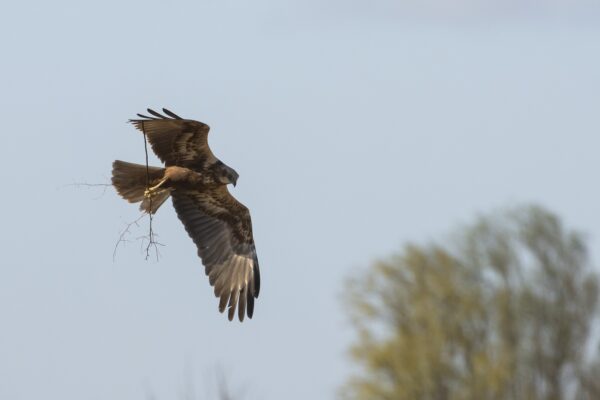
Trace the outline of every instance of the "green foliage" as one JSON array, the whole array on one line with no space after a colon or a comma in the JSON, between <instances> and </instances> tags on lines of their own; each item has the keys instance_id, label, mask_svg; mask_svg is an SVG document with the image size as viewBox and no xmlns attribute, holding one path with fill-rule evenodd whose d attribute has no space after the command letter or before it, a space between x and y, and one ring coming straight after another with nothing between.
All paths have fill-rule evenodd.
<instances>
[{"instance_id":1,"label":"green foliage","mask_svg":"<svg viewBox=\"0 0 600 400\"><path fill-rule=\"evenodd\" d=\"M358 337L350 354L361 370L347 382L341 393L341 398L360 400L409 400L562 399L586 400L600 399L600 366L598 350L591 348L592 331L599 307L599 281L588 261L584 242L579 234L565 230L556 216L538 207L526 207L478 219L477 223L460 231L448 245L407 246L400 255L378 263L349 281L346 300Z\"/></svg>"}]
</instances>

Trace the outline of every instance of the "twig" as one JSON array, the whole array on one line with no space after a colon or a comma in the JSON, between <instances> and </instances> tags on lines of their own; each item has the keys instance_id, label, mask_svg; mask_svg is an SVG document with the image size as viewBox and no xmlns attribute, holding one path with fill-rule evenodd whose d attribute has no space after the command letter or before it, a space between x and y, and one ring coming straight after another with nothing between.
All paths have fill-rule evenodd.
<instances>
[{"instance_id":1,"label":"twig","mask_svg":"<svg viewBox=\"0 0 600 400\"><path fill-rule=\"evenodd\" d=\"M74 182L74 183L61 186L62 187L67 187L71 186L78 187L84 186L87 187L109 187L113 185L109 183L92 183L94 184L83 182Z\"/></svg>"},{"instance_id":2,"label":"twig","mask_svg":"<svg viewBox=\"0 0 600 400\"><path fill-rule=\"evenodd\" d=\"M153 230L153 215L152 194L149 197L149 208L150 212L148 213L149 217L149 232L147 237L148 243L145 250L146 254L146 261L150 256L150 250L153 246L156 252L157 262L159 258L158 243L155 239L155 234ZM144 124L142 120L141 125L143 134L145 155L146 171L146 190L150 190L150 184L149 165L148 158L147 141Z\"/></svg>"},{"instance_id":3,"label":"twig","mask_svg":"<svg viewBox=\"0 0 600 400\"><path fill-rule=\"evenodd\" d=\"M89 188L96 187L103 187L103 189L100 195L94 198L94 200L96 200L100 198L105 194L107 189L113 185L109 183L93 183L79 182L75 182L73 183L64 185L59 187L59 188L72 187L78 188L85 187Z\"/></svg>"},{"instance_id":4,"label":"twig","mask_svg":"<svg viewBox=\"0 0 600 400\"><path fill-rule=\"evenodd\" d=\"M139 223L146 215L144 211L137 219L126 224L125 228L121 231L118 239L115 245L113 253L113 262L115 261L118 248L121 243L127 243L132 241L126 238L131 234L131 226L141 227ZM155 249L157 260L158 261L160 254L158 246L165 246L156 240L157 234L153 233L152 241L152 245ZM145 241L150 239L148 235L135 237L135 240L141 240L141 251L148 251L148 245L145 244ZM146 249L143 248L146 246Z\"/></svg>"},{"instance_id":5,"label":"twig","mask_svg":"<svg viewBox=\"0 0 600 400\"><path fill-rule=\"evenodd\" d=\"M123 231L121 231L119 238L115 245L113 253L113 262L115 261L116 255L117 250L120 243L125 243L130 241L125 238L127 236L126 235L130 234L130 228L134 225L139 226L139 222L145 215L143 212L142 215L137 218L137 219L133 221L128 223Z\"/></svg>"},{"instance_id":6,"label":"twig","mask_svg":"<svg viewBox=\"0 0 600 400\"><path fill-rule=\"evenodd\" d=\"M149 218L149 228L148 235L136 237L136 240L141 240L141 248L144 253L145 251L145 259L148 260L151 254L151 250L153 247L158 262L160 254L158 246L165 246L156 240L157 235L154 231L153 226L153 214L152 195L148 196L149 202L149 208L150 212L144 212L135 220L127 224L124 230L120 234L119 238L116 243L113 253L113 261L115 260L116 254L119 244L128 242L127 235L131 234L130 230L133 225L139 227L139 223L142 219L147 214ZM149 158L148 159L147 140L144 127L144 123L142 120L142 128L144 144L146 169L146 190L150 190Z\"/></svg>"}]
</instances>

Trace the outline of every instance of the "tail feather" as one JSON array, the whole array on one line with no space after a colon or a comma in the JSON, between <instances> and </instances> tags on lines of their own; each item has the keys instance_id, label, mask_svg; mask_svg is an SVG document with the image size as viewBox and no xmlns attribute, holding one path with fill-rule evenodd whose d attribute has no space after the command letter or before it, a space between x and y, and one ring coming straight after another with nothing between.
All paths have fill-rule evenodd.
<instances>
[{"instance_id":1,"label":"tail feather","mask_svg":"<svg viewBox=\"0 0 600 400\"><path fill-rule=\"evenodd\" d=\"M112 184L120 195L126 200L131 203L142 202L139 210L155 213L162 204L167 200L170 195L170 189L164 189L157 192L151 199L145 198L144 193L148 186L153 186L163 177L165 169L157 167L147 167L142 165L117 160L113 162L112 179Z\"/></svg>"},{"instance_id":2,"label":"tail feather","mask_svg":"<svg viewBox=\"0 0 600 400\"><path fill-rule=\"evenodd\" d=\"M169 198L171 193L171 189L161 189L153 195L151 199L145 197L140 205L140 210L145 212L154 214L163 203Z\"/></svg>"}]
</instances>

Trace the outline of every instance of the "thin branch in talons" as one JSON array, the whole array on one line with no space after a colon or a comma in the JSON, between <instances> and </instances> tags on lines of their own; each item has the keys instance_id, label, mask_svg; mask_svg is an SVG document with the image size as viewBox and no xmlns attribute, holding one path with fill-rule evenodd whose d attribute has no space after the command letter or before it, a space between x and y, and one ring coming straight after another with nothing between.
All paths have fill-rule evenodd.
<instances>
[{"instance_id":1,"label":"thin branch in talons","mask_svg":"<svg viewBox=\"0 0 600 400\"><path fill-rule=\"evenodd\" d=\"M158 261L160 257L160 252L158 246L166 246L156 240L157 235L152 232L152 238L148 235L140 236L135 239L141 241L141 250L146 253L145 258L147 261L150 257L151 249L153 248L156 255L156 260Z\"/></svg>"},{"instance_id":2,"label":"thin branch in talons","mask_svg":"<svg viewBox=\"0 0 600 400\"><path fill-rule=\"evenodd\" d=\"M106 192L107 189L113 185L109 183L94 183L78 182L74 182L74 183L61 186L60 188L70 187L74 187L78 189L83 187L90 188L101 187L103 188L102 192L98 196L94 198L95 200L100 198L103 197Z\"/></svg>"},{"instance_id":3,"label":"thin branch in talons","mask_svg":"<svg viewBox=\"0 0 600 400\"><path fill-rule=\"evenodd\" d=\"M144 146L145 153L146 173L146 190L145 194L149 193L148 197L149 201L149 208L150 212L148 213L149 219L149 232L147 236L148 243L146 247L146 255L145 259L148 260L150 256L150 252L151 248L155 248L157 262L159 258L158 244L163 245L155 241L155 234L153 228L153 206L152 202L153 198L151 189L155 190L164 182L162 182L154 188L150 188L150 184L149 165L148 158L147 141L145 129L143 120L141 126L143 134Z\"/></svg>"},{"instance_id":4,"label":"thin branch in talons","mask_svg":"<svg viewBox=\"0 0 600 400\"><path fill-rule=\"evenodd\" d=\"M153 213L143 212L142 215L135 220L127 224L124 230L120 234L119 238L115 246L113 254L113 261L115 260L118 247L121 243L126 243L130 241L126 237L131 234L130 230L132 226L140 227L139 223L147 214L149 218L149 223L148 234L143 236L137 237L136 240L141 240L141 251L145 253L145 260L149 260L153 248L158 262L160 256L159 247L165 245L155 240L158 235L154 232L153 225ZM154 187L150 188L150 181L148 157L146 134L144 128L144 121L141 121L141 127L143 132L146 168L146 190L144 195L149 201L149 210L153 210L153 193L163 182L160 183Z\"/></svg>"},{"instance_id":5,"label":"thin branch in talons","mask_svg":"<svg viewBox=\"0 0 600 400\"><path fill-rule=\"evenodd\" d=\"M110 187L113 185L109 183L92 183L94 184L83 182L73 182L75 183L64 185L63 187L73 186L74 187L78 188L83 186L84 187Z\"/></svg>"},{"instance_id":6,"label":"thin branch in talons","mask_svg":"<svg viewBox=\"0 0 600 400\"><path fill-rule=\"evenodd\" d=\"M135 226L139 227L139 222L145 215L145 213L141 213L143 214L140 216L135 220L131 222L127 223L125 229L120 233L119 238L115 245L113 253L113 263L115 260L118 247L121 243L126 243L131 241L126 238L131 232L130 231L131 227L135 225Z\"/></svg>"}]
</instances>

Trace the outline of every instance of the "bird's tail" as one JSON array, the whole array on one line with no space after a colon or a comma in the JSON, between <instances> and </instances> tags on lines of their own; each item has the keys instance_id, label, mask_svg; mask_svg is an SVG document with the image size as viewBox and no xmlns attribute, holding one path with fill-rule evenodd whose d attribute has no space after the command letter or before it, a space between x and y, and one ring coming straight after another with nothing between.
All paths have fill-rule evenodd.
<instances>
[{"instance_id":1,"label":"bird's tail","mask_svg":"<svg viewBox=\"0 0 600 400\"><path fill-rule=\"evenodd\" d=\"M165 169L156 167L147 167L143 165L117 160L113 162L112 179L112 183L119 194L126 200L131 203L136 203L141 201L140 210L154 214L163 203L169 198L171 190L168 188L156 190L151 198L144 196L146 189L158 183L163 177Z\"/></svg>"}]
</instances>

